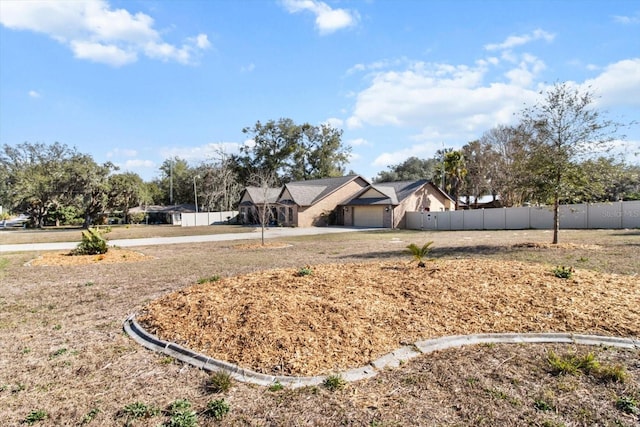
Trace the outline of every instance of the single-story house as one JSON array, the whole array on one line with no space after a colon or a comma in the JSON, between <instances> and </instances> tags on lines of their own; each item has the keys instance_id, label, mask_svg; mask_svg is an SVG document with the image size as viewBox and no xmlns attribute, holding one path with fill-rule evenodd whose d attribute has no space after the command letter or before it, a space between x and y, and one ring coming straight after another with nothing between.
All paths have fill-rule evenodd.
<instances>
[{"instance_id":1,"label":"single-story house","mask_svg":"<svg viewBox=\"0 0 640 427\"><path fill-rule=\"evenodd\" d=\"M168 206L158 205L151 205L134 207L129 210L129 214L145 213L145 223L152 224L166 224L181 225L181 213L191 213L195 212L195 205L191 204L181 204L179 205L172 205Z\"/></svg>"},{"instance_id":2,"label":"single-story house","mask_svg":"<svg viewBox=\"0 0 640 427\"><path fill-rule=\"evenodd\" d=\"M432 183L426 180L418 180L416 181L408 181L371 184L347 200L340 204L343 214L343 225L348 226L393 228L406 228L406 212L435 211L455 210L455 203L452 198Z\"/></svg>"},{"instance_id":3,"label":"single-story house","mask_svg":"<svg viewBox=\"0 0 640 427\"><path fill-rule=\"evenodd\" d=\"M277 215L276 203L282 188L247 187L242 191L238 208L240 219L240 223L245 224L261 224L265 207L268 205L271 211L267 219L269 223L274 222Z\"/></svg>"},{"instance_id":4,"label":"single-story house","mask_svg":"<svg viewBox=\"0 0 640 427\"><path fill-rule=\"evenodd\" d=\"M370 185L368 181L359 175L350 175L348 176L291 182L284 185L277 199L278 211L277 220L279 224L286 226L308 227L313 226L325 226L331 224L343 225L342 211L336 208L340 203L358 193L364 188Z\"/></svg>"}]
</instances>

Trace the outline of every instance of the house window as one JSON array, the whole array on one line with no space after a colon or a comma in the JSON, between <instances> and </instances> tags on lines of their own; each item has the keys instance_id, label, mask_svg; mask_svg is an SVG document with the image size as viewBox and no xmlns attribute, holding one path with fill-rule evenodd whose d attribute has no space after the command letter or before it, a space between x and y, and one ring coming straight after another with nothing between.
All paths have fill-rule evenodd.
<instances>
[{"instance_id":1,"label":"house window","mask_svg":"<svg viewBox=\"0 0 640 427\"><path fill-rule=\"evenodd\" d=\"M292 208L288 208L288 219L289 223L293 223L293 210Z\"/></svg>"}]
</instances>

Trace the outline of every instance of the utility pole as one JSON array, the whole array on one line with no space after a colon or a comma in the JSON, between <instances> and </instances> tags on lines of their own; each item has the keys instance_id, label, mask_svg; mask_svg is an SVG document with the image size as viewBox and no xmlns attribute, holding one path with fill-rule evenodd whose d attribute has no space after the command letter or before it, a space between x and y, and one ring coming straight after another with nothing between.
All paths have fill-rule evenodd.
<instances>
[{"instance_id":1,"label":"utility pole","mask_svg":"<svg viewBox=\"0 0 640 427\"><path fill-rule=\"evenodd\" d=\"M173 200L173 159L170 159L170 201L170 205L174 205Z\"/></svg>"}]
</instances>

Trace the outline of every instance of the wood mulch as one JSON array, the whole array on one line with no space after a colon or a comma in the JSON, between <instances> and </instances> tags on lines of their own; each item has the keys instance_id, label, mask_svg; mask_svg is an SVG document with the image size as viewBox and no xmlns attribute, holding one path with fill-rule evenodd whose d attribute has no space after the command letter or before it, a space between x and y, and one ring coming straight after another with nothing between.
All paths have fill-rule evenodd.
<instances>
[{"instance_id":1,"label":"wood mulch","mask_svg":"<svg viewBox=\"0 0 640 427\"><path fill-rule=\"evenodd\" d=\"M640 338L640 281L637 276L623 276L578 269L570 279L555 278L553 266L484 259L457 259L432 261L426 268L418 268L415 263L396 261L319 265L311 266L312 274L305 275L296 269L268 270L191 286L149 303L137 318L148 330L163 339L179 343L209 356L264 373L282 375L319 375L361 366L401 346L424 339L449 335L500 332L574 332Z\"/></svg>"},{"instance_id":2,"label":"wood mulch","mask_svg":"<svg viewBox=\"0 0 640 427\"><path fill-rule=\"evenodd\" d=\"M117 248L109 248L105 254L95 255L73 255L68 252L45 252L37 258L30 261L27 265L34 266L72 266L92 264L110 264L126 262L139 262L154 259L154 258L135 251Z\"/></svg>"}]
</instances>

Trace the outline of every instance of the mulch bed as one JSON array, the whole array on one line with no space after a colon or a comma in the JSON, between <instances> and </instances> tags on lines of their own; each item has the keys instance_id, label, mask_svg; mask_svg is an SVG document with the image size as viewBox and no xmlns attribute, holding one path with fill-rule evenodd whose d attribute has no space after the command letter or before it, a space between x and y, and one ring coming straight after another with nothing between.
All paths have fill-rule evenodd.
<instances>
[{"instance_id":1,"label":"mulch bed","mask_svg":"<svg viewBox=\"0 0 640 427\"><path fill-rule=\"evenodd\" d=\"M404 261L317 265L310 267L312 275L301 275L297 269L269 270L192 286L165 296L147 305L137 319L149 330L163 339L179 343L209 356L261 372L280 375L318 375L361 366L401 346L423 339L449 335L500 332L572 332L640 338L640 280L635 276L624 276L577 270L570 280L554 277L553 266L483 259L459 259L431 262L425 269Z\"/></svg>"},{"instance_id":2,"label":"mulch bed","mask_svg":"<svg viewBox=\"0 0 640 427\"><path fill-rule=\"evenodd\" d=\"M68 266L94 264L110 264L126 262L139 262L154 259L154 258L135 251L117 248L109 248L105 254L93 255L72 255L68 252L46 252L37 258L29 262L28 265L33 266Z\"/></svg>"}]
</instances>

